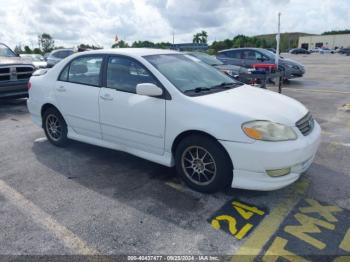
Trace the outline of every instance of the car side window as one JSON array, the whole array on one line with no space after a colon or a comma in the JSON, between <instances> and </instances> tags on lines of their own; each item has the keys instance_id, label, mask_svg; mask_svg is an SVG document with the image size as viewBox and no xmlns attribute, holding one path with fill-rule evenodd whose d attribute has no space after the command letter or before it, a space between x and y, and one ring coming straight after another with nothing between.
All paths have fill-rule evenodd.
<instances>
[{"instance_id":1,"label":"car side window","mask_svg":"<svg viewBox=\"0 0 350 262\"><path fill-rule=\"evenodd\" d=\"M70 82L81 84L96 86L99 86L100 82L100 74L103 57L99 56L83 56L72 61L69 67L68 80Z\"/></svg>"},{"instance_id":2,"label":"car side window","mask_svg":"<svg viewBox=\"0 0 350 262\"><path fill-rule=\"evenodd\" d=\"M63 58L63 53L62 52L64 51L60 51L53 53L53 56L57 58Z\"/></svg>"},{"instance_id":3,"label":"car side window","mask_svg":"<svg viewBox=\"0 0 350 262\"><path fill-rule=\"evenodd\" d=\"M243 59L248 60L257 60L256 54L258 53L252 50L244 50L243 53Z\"/></svg>"},{"instance_id":4,"label":"car side window","mask_svg":"<svg viewBox=\"0 0 350 262\"><path fill-rule=\"evenodd\" d=\"M125 57L110 57L108 61L107 70L107 87L121 91L132 93L136 93L136 88L137 84L146 83L152 83L159 86L158 82L150 72L142 65L138 62L132 59Z\"/></svg>"},{"instance_id":5,"label":"car side window","mask_svg":"<svg viewBox=\"0 0 350 262\"><path fill-rule=\"evenodd\" d=\"M231 51L231 58L240 59L241 59L241 51L237 50L235 51Z\"/></svg>"},{"instance_id":6,"label":"car side window","mask_svg":"<svg viewBox=\"0 0 350 262\"><path fill-rule=\"evenodd\" d=\"M62 81L68 81L68 75L69 69L69 65L67 65L60 74L59 79L57 80Z\"/></svg>"},{"instance_id":7,"label":"car side window","mask_svg":"<svg viewBox=\"0 0 350 262\"><path fill-rule=\"evenodd\" d=\"M241 52L238 50L230 50L232 51L228 51L221 53L223 54L227 57L231 58L240 59L241 59Z\"/></svg>"}]
</instances>

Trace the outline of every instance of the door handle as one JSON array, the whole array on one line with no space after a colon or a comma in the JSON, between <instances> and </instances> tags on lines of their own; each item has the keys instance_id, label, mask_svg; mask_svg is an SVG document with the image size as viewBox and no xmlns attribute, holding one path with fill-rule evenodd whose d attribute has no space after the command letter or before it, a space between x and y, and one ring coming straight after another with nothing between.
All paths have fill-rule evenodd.
<instances>
[{"instance_id":1,"label":"door handle","mask_svg":"<svg viewBox=\"0 0 350 262\"><path fill-rule=\"evenodd\" d=\"M109 94L104 94L99 97L104 100L109 101L113 100L113 97Z\"/></svg>"},{"instance_id":2,"label":"door handle","mask_svg":"<svg viewBox=\"0 0 350 262\"><path fill-rule=\"evenodd\" d=\"M59 86L57 89L57 91L61 92L65 92L66 90L64 86Z\"/></svg>"}]
</instances>

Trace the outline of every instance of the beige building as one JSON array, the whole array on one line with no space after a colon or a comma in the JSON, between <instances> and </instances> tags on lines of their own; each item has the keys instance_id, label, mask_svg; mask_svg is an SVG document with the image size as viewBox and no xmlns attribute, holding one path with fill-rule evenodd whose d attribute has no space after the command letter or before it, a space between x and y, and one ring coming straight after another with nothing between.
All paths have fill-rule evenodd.
<instances>
[{"instance_id":1,"label":"beige building","mask_svg":"<svg viewBox=\"0 0 350 262\"><path fill-rule=\"evenodd\" d=\"M313 48L320 47L326 47L331 49L343 47L346 48L346 47L350 47L350 34L339 34L335 35L321 35L303 36L299 37L299 41L298 46L299 48L303 48L308 50Z\"/></svg>"}]
</instances>

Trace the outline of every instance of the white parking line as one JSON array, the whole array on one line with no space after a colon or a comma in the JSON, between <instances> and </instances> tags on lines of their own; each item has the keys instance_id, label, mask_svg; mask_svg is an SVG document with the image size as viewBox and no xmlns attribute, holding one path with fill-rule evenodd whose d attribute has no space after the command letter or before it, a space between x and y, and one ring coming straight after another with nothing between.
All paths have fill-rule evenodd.
<instances>
[{"instance_id":1,"label":"white parking line","mask_svg":"<svg viewBox=\"0 0 350 262\"><path fill-rule=\"evenodd\" d=\"M62 241L65 246L69 248L73 251L80 255L98 255L99 251L91 247L85 242L67 228L60 224L53 218L30 201L3 181L4 180L0 180L0 192L9 202L17 207L23 214L31 217L35 223L36 223L40 226L45 228L55 235L58 239Z\"/></svg>"},{"instance_id":2,"label":"white parking line","mask_svg":"<svg viewBox=\"0 0 350 262\"><path fill-rule=\"evenodd\" d=\"M284 90L292 91L309 92L326 93L332 93L341 94L345 94L350 95L350 92L344 91L330 90L314 89L306 89L292 88L288 87L283 89Z\"/></svg>"},{"instance_id":3,"label":"white parking line","mask_svg":"<svg viewBox=\"0 0 350 262\"><path fill-rule=\"evenodd\" d=\"M35 138L34 142L38 143L47 141L47 138L45 137L41 137L36 139Z\"/></svg>"}]
</instances>

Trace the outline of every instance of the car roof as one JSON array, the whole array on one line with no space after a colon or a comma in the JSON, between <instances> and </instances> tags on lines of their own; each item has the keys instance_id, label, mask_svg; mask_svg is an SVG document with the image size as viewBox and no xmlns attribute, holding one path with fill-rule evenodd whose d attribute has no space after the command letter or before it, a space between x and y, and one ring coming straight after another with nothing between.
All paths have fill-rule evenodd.
<instances>
[{"instance_id":1,"label":"car roof","mask_svg":"<svg viewBox=\"0 0 350 262\"><path fill-rule=\"evenodd\" d=\"M53 53L61 51L75 51L71 48L61 48L63 49L58 49L52 50L51 54L52 53Z\"/></svg>"},{"instance_id":2,"label":"car roof","mask_svg":"<svg viewBox=\"0 0 350 262\"><path fill-rule=\"evenodd\" d=\"M85 51L78 54L116 54L136 56L159 55L157 54L180 54L182 53L176 51L165 49L142 48L141 48L116 48L112 49L101 49L97 50Z\"/></svg>"},{"instance_id":3,"label":"car roof","mask_svg":"<svg viewBox=\"0 0 350 262\"><path fill-rule=\"evenodd\" d=\"M255 50L259 51L262 50L266 50L263 48L258 48L250 47L246 47L244 48L232 48L219 51L219 53L227 51L242 50Z\"/></svg>"}]
</instances>

